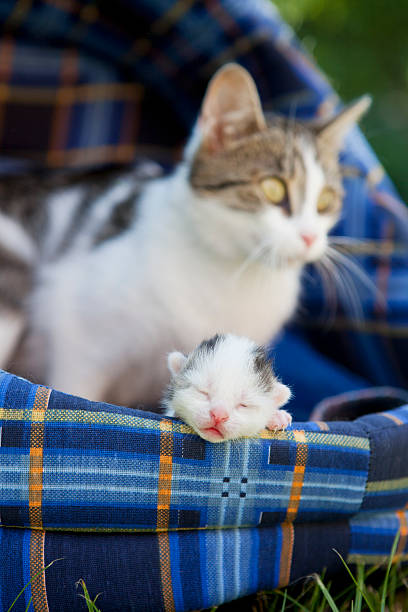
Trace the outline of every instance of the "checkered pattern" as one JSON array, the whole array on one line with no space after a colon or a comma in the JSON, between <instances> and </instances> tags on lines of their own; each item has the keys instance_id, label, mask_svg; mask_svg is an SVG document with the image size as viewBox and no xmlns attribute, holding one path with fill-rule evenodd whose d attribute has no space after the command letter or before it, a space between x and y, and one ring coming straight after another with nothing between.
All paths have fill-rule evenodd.
<instances>
[{"instance_id":1,"label":"checkered pattern","mask_svg":"<svg viewBox=\"0 0 408 612\"><path fill-rule=\"evenodd\" d=\"M32 596L38 610L80 609L74 584L82 576L91 592L105 590L109 574L109 583L133 584L126 594L114 588L105 593L106 610L128 609L137 601L140 610L187 610L212 606L257 590L285 584L325 565L334 570L338 561L332 549L340 550L345 558L375 563L386 557L396 533L401 526L400 558L408 557L406 508L408 499L408 462L404 460L408 427L408 405L382 413L366 415L351 422L320 422L296 423L285 432L263 432L259 438L214 445L201 439L186 425L176 419L75 398L28 382L2 371L0 378L0 416L1 432L0 463L0 557L5 560L0 571L0 602L5 610L12 592L33 578L22 605ZM42 574L39 570L55 559L62 559ZM8 564L11 553L24 564ZM68 595L62 596L62 585L71 584ZM145 584L155 584L154 590L145 590Z\"/></svg>"},{"instance_id":2,"label":"checkered pattern","mask_svg":"<svg viewBox=\"0 0 408 612\"><path fill-rule=\"evenodd\" d=\"M399 527L402 534L397 553L404 559L408 554L407 537L408 468L407 451L408 404L404 393L383 385L407 387L408 214L376 159L357 129L351 134L342 156L345 172L346 201L339 232L360 239L353 255L386 298L381 300L371 292L360 291L361 315L357 318L344 307L332 317L330 332L325 324L321 283L313 281L305 287L306 306L302 320L276 347L278 369L283 379L296 389L295 415L306 415L315 402L342 391L352 393L319 406L322 420L328 409L361 417L352 422L295 423L289 431L214 446L205 442L176 420L74 398L39 387L5 373L0 376L0 560L0 612L7 609L23 586L30 583L13 610L24 611L32 598L34 609L68 611L84 609L74 583L83 577L92 596L102 593L98 602L102 610L195 610L289 582L327 566L329 573L339 567L334 548L350 561L376 562L386 557ZM237 60L250 70L258 84L265 107L310 118L337 104L336 96L268 2L229 0L128 0L118 3L79 0L7 1L0 3L0 170L16 172L29 163L51 167L126 162L146 153L160 160L174 159L193 122L208 79L225 61ZM381 391L355 390L381 384ZM39 570L57 559L43 574Z\"/></svg>"},{"instance_id":3,"label":"checkered pattern","mask_svg":"<svg viewBox=\"0 0 408 612\"><path fill-rule=\"evenodd\" d=\"M2 405L0 412L2 423L2 469L0 473L0 498L2 525L52 529L70 529L91 531L130 530L162 530L185 528L211 528L245 526L269 526L281 521L332 520L354 515L363 504L370 459L370 440L364 428L354 425L303 423L288 431L275 433L265 431L260 438L222 444L207 443L180 421L123 408L114 408L78 399L72 402L64 394L38 387L34 392L32 385L4 372L0 381ZM15 402L16 389L26 400L17 408ZM25 471L29 477L20 479Z\"/></svg>"}]
</instances>

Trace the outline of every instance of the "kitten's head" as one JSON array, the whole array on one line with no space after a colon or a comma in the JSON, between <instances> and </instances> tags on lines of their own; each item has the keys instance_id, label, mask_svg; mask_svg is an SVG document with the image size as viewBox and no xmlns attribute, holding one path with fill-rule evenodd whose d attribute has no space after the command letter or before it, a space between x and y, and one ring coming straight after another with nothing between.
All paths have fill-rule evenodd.
<instances>
[{"instance_id":1,"label":"kitten's head","mask_svg":"<svg viewBox=\"0 0 408 612\"><path fill-rule=\"evenodd\" d=\"M204 341L187 356L175 351L168 356L168 363L172 378L167 393L166 403L173 409L175 414L186 422L203 438L212 442L220 442L245 436L254 436L264 429L271 419L271 415L288 401L291 395L290 390L276 379L264 349L249 339L228 334L215 336L209 340Z\"/></svg>"},{"instance_id":2,"label":"kitten's head","mask_svg":"<svg viewBox=\"0 0 408 612\"><path fill-rule=\"evenodd\" d=\"M371 99L366 95L327 121L303 123L277 116L265 117L254 81L246 70L237 64L228 64L217 72L209 84L194 135L187 151L190 184L195 194L210 217L215 207L226 234L225 239L243 256L251 254L258 248L263 248L266 255L274 265L295 262L301 264L318 259L323 253L327 244L327 234L339 218L343 194L338 155L347 132L368 108ZM240 236L234 238L234 232L240 232Z\"/></svg>"}]
</instances>

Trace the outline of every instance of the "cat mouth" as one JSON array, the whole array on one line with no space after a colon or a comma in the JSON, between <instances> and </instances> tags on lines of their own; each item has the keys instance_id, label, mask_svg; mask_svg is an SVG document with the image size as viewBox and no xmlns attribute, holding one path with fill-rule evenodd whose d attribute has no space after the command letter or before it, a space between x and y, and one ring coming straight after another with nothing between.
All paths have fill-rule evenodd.
<instances>
[{"instance_id":1,"label":"cat mouth","mask_svg":"<svg viewBox=\"0 0 408 612\"><path fill-rule=\"evenodd\" d=\"M204 434L209 438L212 438L220 441L224 439L224 435L218 428L214 427L209 427L207 428L202 428L201 431Z\"/></svg>"}]
</instances>

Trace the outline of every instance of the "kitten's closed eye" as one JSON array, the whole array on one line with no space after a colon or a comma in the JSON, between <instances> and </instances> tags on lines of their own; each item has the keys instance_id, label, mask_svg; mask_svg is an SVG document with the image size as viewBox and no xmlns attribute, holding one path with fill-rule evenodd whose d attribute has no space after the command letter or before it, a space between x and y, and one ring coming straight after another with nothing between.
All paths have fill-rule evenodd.
<instances>
[{"instance_id":1,"label":"kitten's closed eye","mask_svg":"<svg viewBox=\"0 0 408 612\"><path fill-rule=\"evenodd\" d=\"M279 409L290 399L290 390L275 378L266 349L257 345L248 338L228 334L218 335L204 341L187 356L188 368L174 374L163 401L167 414L181 418L203 438L211 442L217 442L258 435L261 430L268 426L274 429L284 429L290 422L290 416ZM170 353L169 368L175 360ZM195 376L188 381L185 376Z\"/></svg>"}]
</instances>

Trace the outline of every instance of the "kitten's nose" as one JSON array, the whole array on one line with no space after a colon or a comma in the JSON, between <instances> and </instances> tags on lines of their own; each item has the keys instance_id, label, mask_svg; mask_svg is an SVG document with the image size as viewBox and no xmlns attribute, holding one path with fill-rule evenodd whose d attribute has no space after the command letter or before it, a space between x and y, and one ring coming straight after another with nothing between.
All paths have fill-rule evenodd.
<instances>
[{"instance_id":1,"label":"kitten's nose","mask_svg":"<svg viewBox=\"0 0 408 612\"><path fill-rule=\"evenodd\" d=\"M317 235L312 233L306 232L308 233L301 233L300 235L307 247L310 247L315 241L317 237Z\"/></svg>"},{"instance_id":2,"label":"kitten's nose","mask_svg":"<svg viewBox=\"0 0 408 612\"><path fill-rule=\"evenodd\" d=\"M216 425L223 422L227 421L229 417L229 415L226 409L221 406L215 406L217 407L213 407L210 411L210 414Z\"/></svg>"}]
</instances>

